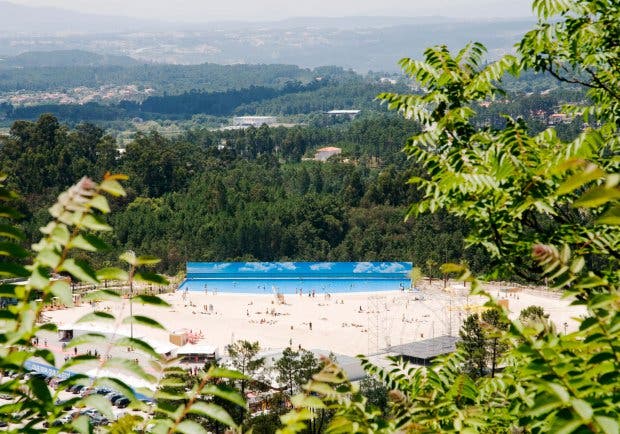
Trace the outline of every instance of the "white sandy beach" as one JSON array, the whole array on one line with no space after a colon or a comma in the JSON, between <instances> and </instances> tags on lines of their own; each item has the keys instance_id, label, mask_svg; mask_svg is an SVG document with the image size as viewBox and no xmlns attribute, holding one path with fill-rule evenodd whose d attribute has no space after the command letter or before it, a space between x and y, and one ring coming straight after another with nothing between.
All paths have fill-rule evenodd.
<instances>
[{"instance_id":1,"label":"white sandy beach","mask_svg":"<svg viewBox=\"0 0 620 434\"><path fill-rule=\"evenodd\" d=\"M470 313L478 310L483 301L481 297L469 297L467 289L442 290L443 284L437 283L431 286L427 283L420 292L413 293L396 291L369 293L332 294L329 298L324 295L284 295L284 305L273 295L190 292L179 292L162 296L172 307L160 308L133 303L133 314L148 316L157 320L169 331L184 329L203 332L204 338L200 343L217 346L221 356L225 353L225 345L240 339L259 341L263 350L283 348L288 346L327 350L347 355L372 354L394 345L445 335L458 335L461 321ZM517 317L521 309L531 305L542 306L561 332L574 330L579 324L573 319L585 313L581 307L569 306L569 301L552 296L542 296L527 292L508 294L498 292L501 287L488 285L487 289L494 296L508 298L510 315ZM47 312L47 316L58 325L68 325L94 309L88 305ZM98 310L109 308L111 313L126 316L130 312L128 299L121 302L99 303ZM134 335L168 341L168 333L160 330L135 326Z\"/></svg>"}]
</instances>

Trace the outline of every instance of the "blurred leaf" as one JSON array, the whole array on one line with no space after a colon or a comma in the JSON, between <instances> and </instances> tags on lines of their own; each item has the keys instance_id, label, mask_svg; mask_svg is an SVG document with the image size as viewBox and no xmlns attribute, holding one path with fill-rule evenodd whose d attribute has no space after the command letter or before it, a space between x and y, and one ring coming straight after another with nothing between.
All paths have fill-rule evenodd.
<instances>
[{"instance_id":1,"label":"blurred leaf","mask_svg":"<svg viewBox=\"0 0 620 434\"><path fill-rule=\"evenodd\" d=\"M586 167L586 169L580 172L575 174L569 178L563 183L560 186L557 191L557 194L560 195L566 194L571 192L590 182L600 178L604 176L605 172L596 165L591 164Z\"/></svg>"},{"instance_id":2,"label":"blurred leaf","mask_svg":"<svg viewBox=\"0 0 620 434\"><path fill-rule=\"evenodd\" d=\"M126 195L125 191L121 185L115 178L109 177L103 181L99 184L99 188L109 194L116 197L120 196L124 196Z\"/></svg>"},{"instance_id":3,"label":"blurred leaf","mask_svg":"<svg viewBox=\"0 0 620 434\"><path fill-rule=\"evenodd\" d=\"M71 288L69 283L64 280L56 280L51 283L50 288L51 291L54 296L58 297L61 303L66 306L73 306L73 298Z\"/></svg>"},{"instance_id":4,"label":"blurred leaf","mask_svg":"<svg viewBox=\"0 0 620 434\"><path fill-rule=\"evenodd\" d=\"M123 324L129 324L131 323L159 329L166 330L165 327L155 320L145 316L137 315L133 315L135 316L130 316L123 319Z\"/></svg>"},{"instance_id":5,"label":"blurred leaf","mask_svg":"<svg viewBox=\"0 0 620 434\"><path fill-rule=\"evenodd\" d=\"M147 272L143 271L139 271L134 274L134 279L139 282L150 283L161 285L167 285L169 282L165 277L155 273Z\"/></svg>"},{"instance_id":6,"label":"blurred leaf","mask_svg":"<svg viewBox=\"0 0 620 434\"><path fill-rule=\"evenodd\" d=\"M115 321L115 316L109 313L101 311L94 311L84 315L74 322L77 324L85 322L104 321Z\"/></svg>"},{"instance_id":7,"label":"blurred leaf","mask_svg":"<svg viewBox=\"0 0 620 434\"><path fill-rule=\"evenodd\" d=\"M170 306L167 302L160 298L156 296L148 295L143 295L138 295L134 297L133 298L134 302L137 302L149 305L168 307Z\"/></svg>"},{"instance_id":8,"label":"blurred leaf","mask_svg":"<svg viewBox=\"0 0 620 434\"><path fill-rule=\"evenodd\" d=\"M119 259L135 267L137 266L137 258L134 251L124 251L119 257Z\"/></svg>"},{"instance_id":9,"label":"blurred leaf","mask_svg":"<svg viewBox=\"0 0 620 434\"><path fill-rule=\"evenodd\" d=\"M11 277L26 277L31 274L22 266L8 262L0 262L0 276Z\"/></svg>"},{"instance_id":10,"label":"blurred leaf","mask_svg":"<svg viewBox=\"0 0 620 434\"><path fill-rule=\"evenodd\" d=\"M113 280L117 281L126 282L129 278L128 273L120 268L112 267L108 268L104 268L96 271L97 278L101 281L106 280Z\"/></svg>"},{"instance_id":11,"label":"blurred leaf","mask_svg":"<svg viewBox=\"0 0 620 434\"><path fill-rule=\"evenodd\" d=\"M108 341L107 337L101 334L97 333L87 333L75 337L68 342L66 346L68 348L74 347L82 345L89 344L103 343Z\"/></svg>"},{"instance_id":12,"label":"blurred leaf","mask_svg":"<svg viewBox=\"0 0 620 434\"><path fill-rule=\"evenodd\" d=\"M0 255L18 258L24 258L29 256L31 254L26 250L20 246L11 242L4 242L0 241Z\"/></svg>"},{"instance_id":13,"label":"blurred leaf","mask_svg":"<svg viewBox=\"0 0 620 434\"><path fill-rule=\"evenodd\" d=\"M97 410L106 417L111 420L115 419L112 409L111 402L105 397L101 395L97 394L92 394L83 398L82 401L86 406L91 407Z\"/></svg>"},{"instance_id":14,"label":"blurred leaf","mask_svg":"<svg viewBox=\"0 0 620 434\"><path fill-rule=\"evenodd\" d=\"M117 301L121 299L121 297L115 290L103 289L92 291L83 294L82 299L85 301L103 301L108 300Z\"/></svg>"},{"instance_id":15,"label":"blurred leaf","mask_svg":"<svg viewBox=\"0 0 620 434\"><path fill-rule=\"evenodd\" d=\"M103 251L109 249L108 245L96 236L89 234L79 234L73 239L69 245L70 248L78 248L87 251L94 252L99 251Z\"/></svg>"},{"instance_id":16,"label":"blurred leaf","mask_svg":"<svg viewBox=\"0 0 620 434\"><path fill-rule=\"evenodd\" d=\"M22 231L17 228L7 224L0 224L0 236L4 236L19 241L23 240L25 237Z\"/></svg>"},{"instance_id":17,"label":"blurred leaf","mask_svg":"<svg viewBox=\"0 0 620 434\"><path fill-rule=\"evenodd\" d=\"M207 431L198 423L191 420L183 420L176 428L176 432L187 434L203 434L201 433L207 434Z\"/></svg>"},{"instance_id":18,"label":"blurred leaf","mask_svg":"<svg viewBox=\"0 0 620 434\"><path fill-rule=\"evenodd\" d=\"M620 225L620 205L616 205L610 209L595 221L598 224L614 225L616 226Z\"/></svg>"},{"instance_id":19,"label":"blurred leaf","mask_svg":"<svg viewBox=\"0 0 620 434\"><path fill-rule=\"evenodd\" d=\"M248 377L237 371L218 367L211 366L205 375L207 375L213 378L225 378L239 380L247 379Z\"/></svg>"},{"instance_id":20,"label":"blurred leaf","mask_svg":"<svg viewBox=\"0 0 620 434\"><path fill-rule=\"evenodd\" d=\"M610 188L600 186L602 187L595 187L588 190L574 202L573 207L579 207L592 208L600 206L611 201L620 199L620 189L616 188Z\"/></svg>"},{"instance_id":21,"label":"blurred leaf","mask_svg":"<svg viewBox=\"0 0 620 434\"><path fill-rule=\"evenodd\" d=\"M109 213L110 209L109 204L106 197L102 195L95 195L89 202L88 204L92 207L104 213Z\"/></svg>"},{"instance_id":22,"label":"blurred leaf","mask_svg":"<svg viewBox=\"0 0 620 434\"><path fill-rule=\"evenodd\" d=\"M36 376L30 378L29 383L31 387L30 388L32 392L36 398L43 402L48 402L52 400L51 395L47 385L40 377Z\"/></svg>"},{"instance_id":23,"label":"blurred leaf","mask_svg":"<svg viewBox=\"0 0 620 434\"><path fill-rule=\"evenodd\" d=\"M91 267L87 262L81 260L77 260L70 258L65 260L60 269L60 271L65 271L71 274L78 280L89 283L94 284L98 283L95 271Z\"/></svg>"},{"instance_id":24,"label":"blurred leaf","mask_svg":"<svg viewBox=\"0 0 620 434\"><path fill-rule=\"evenodd\" d=\"M208 384L202 389L201 394L206 395L210 395L217 396L230 402L236 404L241 407L245 407L246 403L244 399L241 395L236 389L229 387L225 385L218 385Z\"/></svg>"},{"instance_id":25,"label":"blurred leaf","mask_svg":"<svg viewBox=\"0 0 620 434\"><path fill-rule=\"evenodd\" d=\"M82 226L88 229L95 231L111 231L112 229L101 217L90 214L86 214L83 218L81 222Z\"/></svg>"},{"instance_id":26,"label":"blurred leaf","mask_svg":"<svg viewBox=\"0 0 620 434\"><path fill-rule=\"evenodd\" d=\"M327 407L318 397L301 394L297 394L291 398L291 402L295 407L299 407L315 409L323 409Z\"/></svg>"},{"instance_id":27,"label":"blurred leaf","mask_svg":"<svg viewBox=\"0 0 620 434\"><path fill-rule=\"evenodd\" d=\"M231 427L235 428L237 425L227 411L218 405L204 402L200 401L196 401L190 408L189 412L193 414L197 414L203 416L208 417L219 422Z\"/></svg>"},{"instance_id":28,"label":"blurred leaf","mask_svg":"<svg viewBox=\"0 0 620 434\"><path fill-rule=\"evenodd\" d=\"M141 265L155 265L162 261L158 258L153 256L141 256L136 259L136 265L140 266Z\"/></svg>"}]
</instances>

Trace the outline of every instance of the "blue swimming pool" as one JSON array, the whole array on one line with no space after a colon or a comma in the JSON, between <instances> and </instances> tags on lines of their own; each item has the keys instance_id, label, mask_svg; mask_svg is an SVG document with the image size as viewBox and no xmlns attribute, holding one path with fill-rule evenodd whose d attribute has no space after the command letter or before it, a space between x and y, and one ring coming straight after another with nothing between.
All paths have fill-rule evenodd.
<instances>
[{"instance_id":1,"label":"blue swimming pool","mask_svg":"<svg viewBox=\"0 0 620 434\"><path fill-rule=\"evenodd\" d=\"M264 262L234 263L199 263L193 262L187 264L187 277L179 287L179 290L216 292L271 294L277 292L284 294L313 293L317 294L374 291L386 291L410 288L410 274L413 264L405 262L306 262L268 263Z\"/></svg>"}]
</instances>

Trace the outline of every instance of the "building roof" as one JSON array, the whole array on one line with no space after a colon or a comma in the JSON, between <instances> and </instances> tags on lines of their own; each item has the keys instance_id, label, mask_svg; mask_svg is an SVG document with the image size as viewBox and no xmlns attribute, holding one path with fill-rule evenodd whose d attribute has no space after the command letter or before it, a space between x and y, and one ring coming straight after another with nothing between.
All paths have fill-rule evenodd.
<instances>
[{"instance_id":1,"label":"building roof","mask_svg":"<svg viewBox=\"0 0 620 434\"><path fill-rule=\"evenodd\" d=\"M211 345L199 344L188 344L178 348L176 355L195 355L199 354L210 355L217 353L217 347Z\"/></svg>"},{"instance_id":2,"label":"building roof","mask_svg":"<svg viewBox=\"0 0 620 434\"><path fill-rule=\"evenodd\" d=\"M361 111L359 110L331 110L326 113L331 114L352 114L354 115L359 113Z\"/></svg>"},{"instance_id":3,"label":"building roof","mask_svg":"<svg viewBox=\"0 0 620 434\"><path fill-rule=\"evenodd\" d=\"M318 149L317 148L317 152L340 152L341 150L341 148L337 147L333 147L329 146L331 147L325 147Z\"/></svg>"},{"instance_id":4,"label":"building roof","mask_svg":"<svg viewBox=\"0 0 620 434\"><path fill-rule=\"evenodd\" d=\"M429 360L438 356L448 354L456 350L456 343L460 338L453 336L441 336L439 337L409 343L391 347L390 352L399 355L411 358Z\"/></svg>"},{"instance_id":5,"label":"building roof","mask_svg":"<svg viewBox=\"0 0 620 434\"><path fill-rule=\"evenodd\" d=\"M344 371L350 381L359 381L367 376L361 364L361 361L357 358L341 354L334 353L327 350L317 349L312 349L307 351L311 351L317 358L334 356L336 362ZM272 350L268 351L260 352L259 356L265 358L267 368L270 368L274 366L276 361L280 359L283 354L283 350Z\"/></svg>"}]
</instances>

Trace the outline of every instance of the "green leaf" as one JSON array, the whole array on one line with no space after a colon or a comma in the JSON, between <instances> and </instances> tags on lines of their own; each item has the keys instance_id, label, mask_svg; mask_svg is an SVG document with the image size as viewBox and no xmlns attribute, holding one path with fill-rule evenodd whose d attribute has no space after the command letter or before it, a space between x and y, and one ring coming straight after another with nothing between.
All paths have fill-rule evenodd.
<instances>
[{"instance_id":1,"label":"green leaf","mask_svg":"<svg viewBox=\"0 0 620 434\"><path fill-rule=\"evenodd\" d=\"M614 206L601 216L594 222L597 224L613 225L617 226L620 225L620 205Z\"/></svg>"},{"instance_id":2,"label":"green leaf","mask_svg":"<svg viewBox=\"0 0 620 434\"><path fill-rule=\"evenodd\" d=\"M22 266L8 262L0 262L0 276L11 277L27 277L31 274Z\"/></svg>"},{"instance_id":3,"label":"green leaf","mask_svg":"<svg viewBox=\"0 0 620 434\"><path fill-rule=\"evenodd\" d=\"M150 295L146 295L142 294L143 295L138 295L134 297L133 298L134 302L137 302L145 304L157 306L167 307L171 306L168 303L159 297Z\"/></svg>"},{"instance_id":4,"label":"green leaf","mask_svg":"<svg viewBox=\"0 0 620 434\"><path fill-rule=\"evenodd\" d=\"M586 169L581 172L577 173L569 178L564 182L560 186L557 191L557 194L560 195L566 194L571 192L590 182L600 178L604 176L605 172L596 165L590 164Z\"/></svg>"},{"instance_id":5,"label":"green leaf","mask_svg":"<svg viewBox=\"0 0 620 434\"><path fill-rule=\"evenodd\" d=\"M109 313L100 311L94 311L89 313L88 313L78 319L76 322L77 323L100 321L115 321L115 316Z\"/></svg>"},{"instance_id":6,"label":"green leaf","mask_svg":"<svg viewBox=\"0 0 620 434\"><path fill-rule=\"evenodd\" d=\"M225 385L220 385L208 384L201 390L201 394L206 395L210 395L217 396L230 402L236 404L241 407L245 407L246 403L244 399L241 395L236 389L229 387Z\"/></svg>"},{"instance_id":7,"label":"green leaf","mask_svg":"<svg viewBox=\"0 0 620 434\"><path fill-rule=\"evenodd\" d=\"M86 214L83 218L81 222L82 226L88 229L95 231L111 231L112 229L101 217L90 214Z\"/></svg>"},{"instance_id":8,"label":"green leaf","mask_svg":"<svg viewBox=\"0 0 620 434\"><path fill-rule=\"evenodd\" d=\"M47 384L39 377L31 377L29 381L31 390L35 397L39 400L43 402L48 402L52 400L51 395Z\"/></svg>"},{"instance_id":9,"label":"green leaf","mask_svg":"<svg viewBox=\"0 0 620 434\"><path fill-rule=\"evenodd\" d=\"M109 204L105 196L101 195L95 195L88 203L91 207L97 209L102 212L105 213L109 213L110 209Z\"/></svg>"},{"instance_id":10,"label":"green leaf","mask_svg":"<svg viewBox=\"0 0 620 434\"><path fill-rule=\"evenodd\" d=\"M78 248L87 251L94 252L101 251L109 249L109 246L103 241L99 238L93 235L89 234L80 234L75 237L71 242L68 247L71 248Z\"/></svg>"},{"instance_id":11,"label":"green leaf","mask_svg":"<svg viewBox=\"0 0 620 434\"><path fill-rule=\"evenodd\" d=\"M119 259L135 267L137 266L137 258L134 251L129 250L131 251L126 251L122 253L119 257Z\"/></svg>"},{"instance_id":12,"label":"green leaf","mask_svg":"<svg viewBox=\"0 0 620 434\"><path fill-rule=\"evenodd\" d=\"M66 306L73 306L73 299L71 287L69 283L64 280L56 280L51 283L50 288L51 291L54 296L58 297L62 304Z\"/></svg>"},{"instance_id":13,"label":"green leaf","mask_svg":"<svg viewBox=\"0 0 620 434\"><path fill-rule=\"evenodd\" d=\"M327 407L318 397L301 394L297 394L291 398L291 402L294 407L300 407L314 409L323 409Z\"/></svg>"},{"instance_id":14,"label":"green leaf","mask_svg":"<svg viewBox=\"0 0 620 434\"><path fill-rule=\"evenodd\" d=\"M119 268L113 267L109 267L101 269L96 272L97 277L100 281L107 280L113 280L125 282L130 278L127 272Z\"/></svg>"},{"instance_id":15,"label":"green leaf","mask_svg":"<svg viewBox=\"0 0 620 434\"><path fill-rule=\"evenodd\" d=\"M155 265L162 261L158 258L153 256L141 256L136 258L136 264L137 266L146 265Z\"/></svg>"},{"instance_id":16,"label":"green leaf","mask_svg":"<svg viewBox=\"0 0 620 434\"><path fill-rule=\"evenodd\" d=\"M568 403L569 399L569 395L565 388L555 383L550 382L546 382L545 385L548 388L564 403Z\"/></svg>"},{"instance_id":17,"label":"green leaf","mask_svg":"<svg viewBox=\"0 0 620 434\"><path fill-rule=\"evenodd\" d=\"M90 425L90 421L89 417L85 415L81 415L73 420L71 424L71 425L78 433L85 434L91 434L92 430Z\"/></svg>"},{"instance_id":18,"label":"green leaf","mask_svg":"<svg viewBox=\"0 0 620 434\"><path fill-rule=\"evenodd\" d=\"M165 277L155 273L142 271L134 273L134 279L139 282L150 283L160 285L167 285L169 282Z\"/></svg>"},{"instance_id":19,"label":"green leaf","mask_svg":"<svg viewBox=\"0 0 620 434\"><path fill-rule=\"evenodd\" d=\"M573 203L573 207L595 208L609 202L620 199L620 189L616 188L610 188L602 186L595 187L588 190L577 200Z\"/></svg>"},{"instance_id":20,"label":"green leaf","mask_svg":"<svg viewBox=\"0 0 620 434\"><path fill-rule=\"evenodd\" d=\"M619 422L609 417L603 416L595 416L594 418L595 422L599 425L605 434L620 434L620 427Z\"/></svg>"},{"instance_id":21,"label":"green leaf","mask_svg":"<svg viewBox=\"0 0 620 434\"><path fill-rule=\"evenodd\" d=\"M113 290L103 289L88 292L81 297L85 301L102 301L106 300L111 301L117 301L121 299L120 295L115 291Z\"/></svg>"},{"instance_id":22,"label":"green leaf","mask_svg":"<svg viewBox=\"0 0 620 434\"><path fill-rule=\"evenodd\" d=\"M69 348L89 344L95 344L108 342L108 338L102 334L96 333L88 333L74 337L71 341L67 343L66 347Z\"/></svg>"},{"instance_id":23,"label":"green leaf","mask_svg":"<svg viewBox=\"0 0 620 434\"><path fill-rule=\"evenodd\" d=\"M100 189L111 195L116 197L120 196L124 196L126 195L125 191L119 182L114 179L108 178L99 184Z\"/></svg>"},{"instance_id":24,"label":"green leaf","mask_svg":"<svg viewBox=\"0 0 620 434\"><path fill-rule=\"evenodd\" d=\"M237 371L218 367L210 367L206 375L213 378L225 378L229 379L240 380L247 379L248 377L241 373Z\"/></svg>"},{"instance_id":25,"label":"green leaf","mask_svg":"<svg viewBox=\"0 0 620 434\"><path fill-rule=\"evenodd\" d=\"M198 423L191 420L183 420L176 428L176 432L187 434L207 434L207 431Z\"/></svg>"},{"instance_id":26,"label":"green leaf","mask_svg":"<svg viewBox=\"0 0 620 434\"><path fill-rule=\"evenodd\" d=\"M0 255L17 258L27 258L30 254L29 252L20 246L11 242L0 242Z\"/></svg>"},{"instance_id":27,"label":"green leaf","mask_svg":"<svg viewBox=\"0 0 620 434\"><path fill-rule=\"evenodd\" d=\"M97 394L91 394L82 399L82 403L87 406L92 407L97 410L106 417L111 420L114 419L114 415L112 409L111 403L108 399L101 395Z\"/></svg>"},{"instance_id":28,"label":"green leaf","mask_svg":"<svg viewBox=\"0 0 620 434\"><path fill-rule=\"evenodd\" d=\"M7 224L0 224L0 236L2 236L13 239L19 241L23 240L25 237L22 231L17 228Z\"/></svg>"},{"instance_id":29,"label":"green leaf","mask_svg":"<svg viewBox=\"0 0 620 434\"><path fill-rule=\"evenodd\" d=\"M574 398L571 401L571 403L573 408L576 412L582 418L584 422L589 422L593 414L592 407L586 402L580 399Z\"/></svg>"},{"instance_id":30,"label":"green leaf","mask_svg":"<svg viewBox=\"0 0 620 434\"><path fill-rule=\"evenodd\" d=\"M60 271L65 271L73 275L77 279L84 282L95 284L99 283L97 279L95 271L93 270L87 262L81 260L77 260L70 258L65 260L61 267Z\"/></svg>"},{"instance_id":31,"label":"green leaf","mask_svg":"<svg viewBox=\"0 0 620 434\"><path fill-rule=\"evenodd\" d=\"M238 427L234 421L227 411L218 405L201 401L197 401L190 407L189 413L197 414L203 416L208 417L226 425L233 428Z\"/></svg>"},{"instance_id":32,"label":"green leaf","mask_svg":"<svg viewBox=\"0 0 620 434\"><path fill-rule=\"evenodd\" d=\"M127 317L123 320L123 324L128 324L132 323L162 330L166 330L167 329L155 320L145 316L137 315Z\"/></svg>"}]
</instances>

